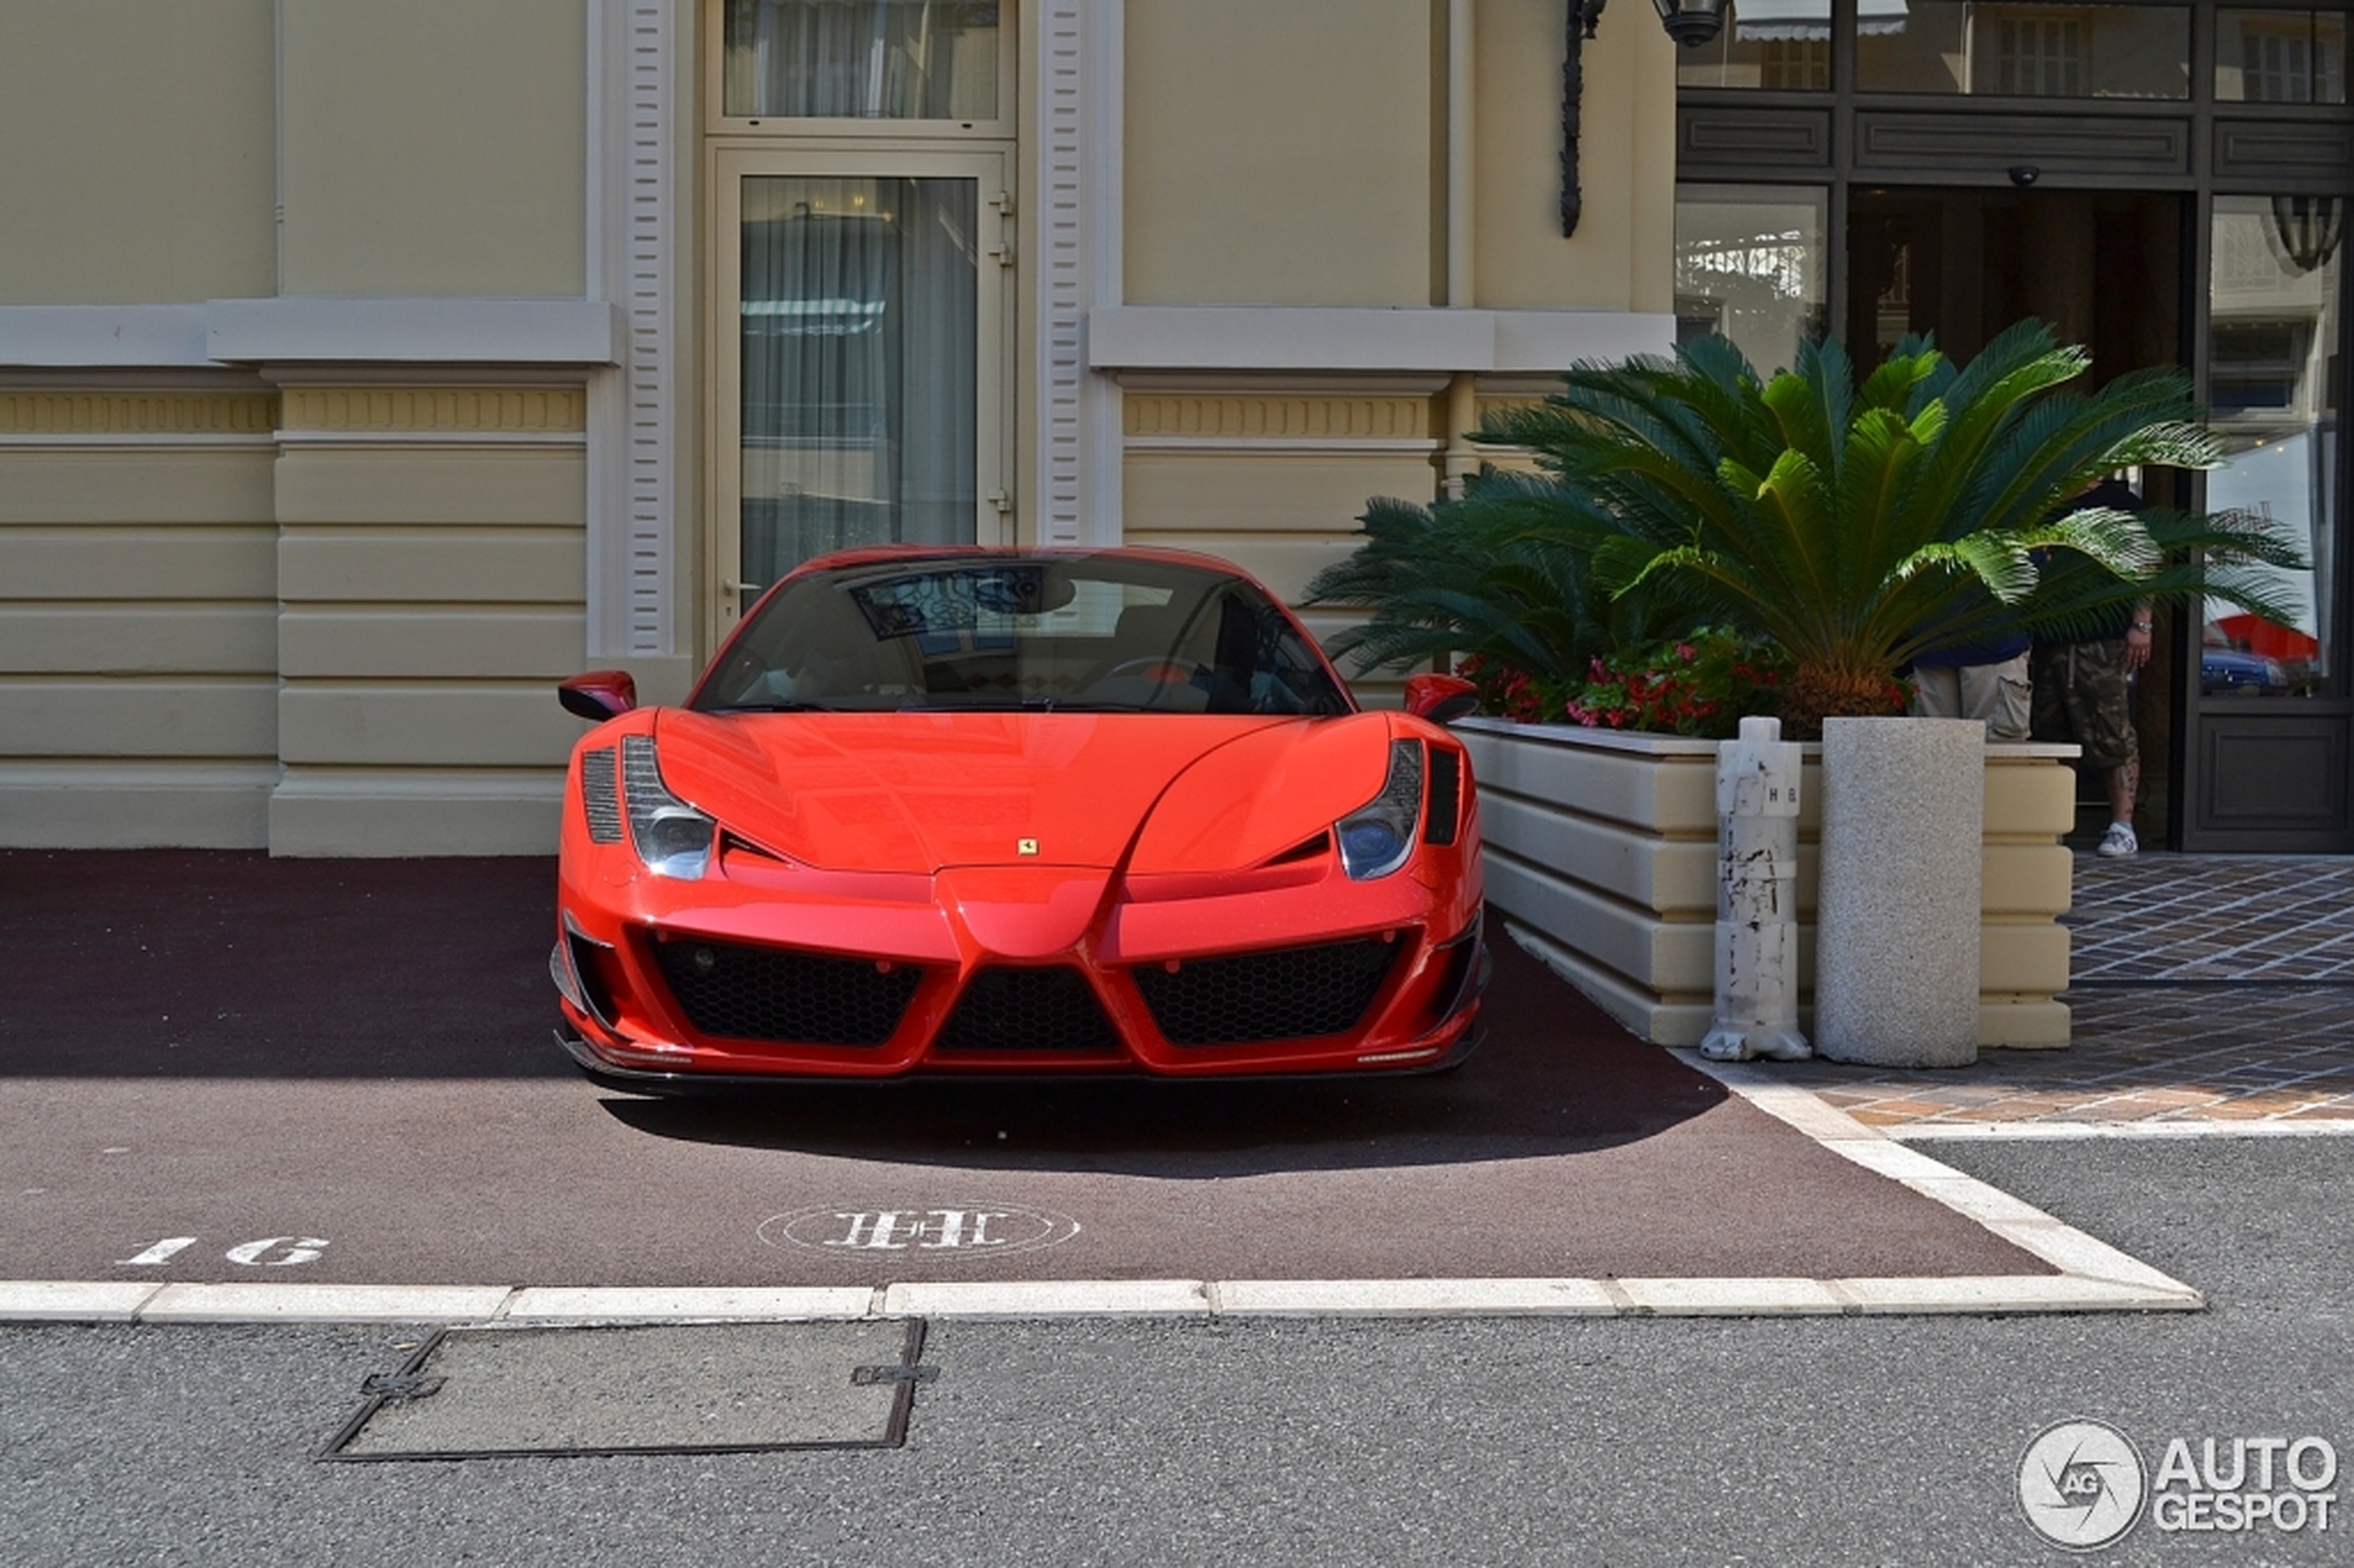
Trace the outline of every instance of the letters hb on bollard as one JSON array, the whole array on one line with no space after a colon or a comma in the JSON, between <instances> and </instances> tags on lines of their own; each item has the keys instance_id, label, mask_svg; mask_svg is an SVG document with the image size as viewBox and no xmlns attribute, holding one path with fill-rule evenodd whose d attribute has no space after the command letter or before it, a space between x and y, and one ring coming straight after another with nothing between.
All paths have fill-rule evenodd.
<instances>
[{"instance_id":1,"label":"letters hb on bollard","mask_svg":"<svg viewBox=\"0 0 2354 1568\"><path fill-rule=\"evenodd\" d=\"M1813 1055L1797 1024L1796 872L1802 754L1799 744L1781 741L1779 721L1769 716L1742 718L1739 739L1718 743L1717 801L1720 822L1714 1017L1701 1053L1714 1060L1800 1059Z\"/></svg>"}]
</instances>

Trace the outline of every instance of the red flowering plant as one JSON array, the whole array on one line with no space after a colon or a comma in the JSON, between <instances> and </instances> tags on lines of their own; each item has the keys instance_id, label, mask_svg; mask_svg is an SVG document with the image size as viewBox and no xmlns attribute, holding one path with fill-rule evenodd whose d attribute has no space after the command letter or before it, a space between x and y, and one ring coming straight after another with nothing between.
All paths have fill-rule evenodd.
<instances>
[{"instance_id":1,"label":"red flowering plant","mask_svg":"<svg viewBox=\"0 0 2354 1568\"><path fill-rule=\"evenodd\" d=\"M1457 672L1479 686L1484 711L1518 722L1559 723L1714 739L1731 738L1743 716L1777 714L1792 661L1771 644L1727 630L1702 628L1682 637L1591 657L1584 682L1550 682L1506 664L1475 656L1458 664ZM1889 712L1902 711L1905 690L1899 685L1891 689Z\"/></svg>"},{"instance_id":2,"label":"red flowering plant","mask_svg":"<svg viewBox=\"0 0 2354 1568\"><path fill-rule=\"evenodd\" d=\"M1543 680L1518 667L1474 654L1457 661L1453 673L1474 683L1479 692L1481 713L1522 723L1563 722L1569 689L1558 682Z\"/></svg>"},{"instance_id":3,"label":"red flowering plant","mask_svg":"<svg viewBox=\"0 0 2354 1568\"><path fill-rule=\"evenodd\" d=\"M1792 662L1778 647L1726 630L1702 628L1683 638L1592 659L1587 681L1565 696L1561 711L1570 723L1716 740L1735 736L1741 717L1778 713Z\"/></svg>"}]
</instances>

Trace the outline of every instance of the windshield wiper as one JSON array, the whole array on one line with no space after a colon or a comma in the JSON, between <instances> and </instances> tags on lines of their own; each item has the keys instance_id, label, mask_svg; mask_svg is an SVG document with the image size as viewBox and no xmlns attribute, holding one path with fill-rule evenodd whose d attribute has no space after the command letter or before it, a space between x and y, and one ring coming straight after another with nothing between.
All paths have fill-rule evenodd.
<instances>
[{"instance_id":1,"label":"windshield wiper","mask_svg":"<svg viewBox=\"0 0 2354 1568\"><path fill-rule=\"evenodd\" d=\"M702 711L707 714L828 712L836 711L828 704L807 701L777 700L773 701L724 703Z\"/></svg>"},{"instance_id":2,"label":"windshield wiper","mask_svg":"<svg viewBox=\"0 0 2354 1568\"><path fill-rule=\"evenodd\" d=\"M973 701L930 702L910 702L900 704L896 711L903 713L967 713L971 714L1147 712L1171 711L1139 702L1044 696L1015 697L991 696Z\"/></svg>"}]
</instances>

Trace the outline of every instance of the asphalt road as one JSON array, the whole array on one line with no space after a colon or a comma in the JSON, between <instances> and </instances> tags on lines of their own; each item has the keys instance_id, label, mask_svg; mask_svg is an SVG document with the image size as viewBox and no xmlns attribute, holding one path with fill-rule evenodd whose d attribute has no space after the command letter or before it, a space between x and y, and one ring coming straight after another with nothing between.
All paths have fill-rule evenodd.
<instances>
[{"instance_id":1,"label":"asphalt road","mask_svg":"<svg viewBox=\"0 0 2354 1568\"><path fill-rule=\"evenodd\" d=\"M9 1562L47 1565L180 1563L830 1564L2020 1564L2069 1560L2031 1533L2016 1502L2016 1468L2039 1430L2072 1417L2114 1423L2156 1467L2170 1438L2320 1435L2354 1460L2354 1287L2345 1216L2354 1210L2354 1144L2322 1139L1943 1145L1930 1151L2134 1252L2207 1292L2205 1313L2028 1318L937 1322L923 1358L942 1377L918 1392L906 1447L898 1450L333 1466L310 1457L355 1406L360 1379L396 1367L418 1334L390 1329L17 1326L0 1330L0 1535ZM2292 1535L2163 1532L2147 1517L2092 1562L2247 1565L2354 1562L2347 1520Z\"/></svg>"},{"instance_id":2,"label":"asphalt road","mask_svg":"<svg viewBox=\"0 0 2354 1568\"><path fill-rule=\"evenodd\" d=\"M2048 1268L1947 1209L1833 1155L1618 1026L1507 942L1498 942L1488 1043L1457 1072L1437 1079L1214 1084L971 1082L805 1087L745 1104L656 1102L604 1093L581 1079L551 1043L552 866L539 861L299 861L225 853L11 853L0 868L0 1278L497 1285L873 1285L930 1280L1888 1276L2041 1273Z\"/></svg>"}]
</instances>

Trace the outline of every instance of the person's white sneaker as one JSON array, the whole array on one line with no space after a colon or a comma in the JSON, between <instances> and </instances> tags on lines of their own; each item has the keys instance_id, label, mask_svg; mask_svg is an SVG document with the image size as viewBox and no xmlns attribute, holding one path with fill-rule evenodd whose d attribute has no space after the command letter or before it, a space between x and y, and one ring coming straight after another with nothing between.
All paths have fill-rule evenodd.
<instances>
[{"instance_id":1,"label":"person's white sneaker","mask_svg":"<svg viewBox=\"0 0 2354 1568\"><path fill-rule=\"evenodd\" d=\"M2138 854L2138 841L2134 830L2129 824L2112 822L2097 850L2098 854L2107 857L2130 857Z\"/></svg>"}]
</instances>

